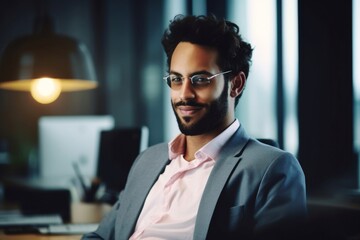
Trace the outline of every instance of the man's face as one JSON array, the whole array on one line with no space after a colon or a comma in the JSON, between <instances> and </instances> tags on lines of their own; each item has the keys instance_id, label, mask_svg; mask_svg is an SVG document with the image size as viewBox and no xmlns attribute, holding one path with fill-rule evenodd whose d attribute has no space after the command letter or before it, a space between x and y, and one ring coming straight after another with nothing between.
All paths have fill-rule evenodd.
<instances>
[{"instance_id":1,"label":"man's face","mask_svg":"<svg viewBox=\"0 0 360 240\"><path fill-rule=\"evenodd\" d=\"M171 89L171 99L172 105L179 127L180 131L186 135L198 135L223 130L234 119L230 119L229 112L230 111L228 101L229 94L227 85L222 74L212 79L210 83L204 87L194 87L189 78L198 73L205 73L208 77L221 71L216 63L217 53L215 50L187 42L180 42L174 51L171 61L170 72L179 76L185 77L180 88L176 90Z\"/></svg>"}]
</instances>

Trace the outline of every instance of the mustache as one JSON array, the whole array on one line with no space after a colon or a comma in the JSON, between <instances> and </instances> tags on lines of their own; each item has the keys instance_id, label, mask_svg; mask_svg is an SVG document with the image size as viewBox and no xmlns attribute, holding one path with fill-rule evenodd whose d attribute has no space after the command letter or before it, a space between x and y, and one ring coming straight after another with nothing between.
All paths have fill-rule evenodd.
<instances>
[{"instance_id":1,"label":"mustache","mask_svg":"<svg viewBox=\"0 0 360 240\"><path fill-rule=\"evenodd\" d=\"M207 106L205 104L201 104L195 101L180 101L176 103L174 103L175 108L176 107L181 106L190 106L199 107L203 107Z\"/></svg>"}]
</instances>

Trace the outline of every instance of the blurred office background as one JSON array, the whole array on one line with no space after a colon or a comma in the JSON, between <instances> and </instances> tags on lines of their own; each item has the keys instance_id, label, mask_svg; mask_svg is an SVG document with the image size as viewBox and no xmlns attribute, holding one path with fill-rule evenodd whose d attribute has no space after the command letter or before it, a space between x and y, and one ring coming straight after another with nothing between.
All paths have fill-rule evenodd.
<instances>
[{"instance_id":1,"label":"blurred office background","mask_svg":"<svg viewBox=\"0 0 360 240\"><path fill-rule=\"evenodd\" d=\"M237 109L237 115L249 134L258 138L271 138L276 140L282 148L295 154L303 167L307 178L309 191L357 189L359 182L358 156L360 148L360 32L360 3L355 0L323 0L317 1L303 0L101 0L4 0L0 2L0 49L4 49L13 39L32 34L35 17L42 11L48 13L53 18L56 33L71 37L85 44L91 53L99 86L94 90L64 93L53 103L41 104L35 101L28 92L20 92L0 90L0 152L2 156L0 165L1 175L31 176L36 174L39 117L51 115L113 115L117 127L149 126L149 145L169 140L178 133L169 98L169 91L161 78L166 72L165 58L160 42L163 31L173 17L178 14L202 14L213 13L220 18L224 17L237 23L243 35L254 47L253 63L245 92Z\"/></svg>"}]
</instances>

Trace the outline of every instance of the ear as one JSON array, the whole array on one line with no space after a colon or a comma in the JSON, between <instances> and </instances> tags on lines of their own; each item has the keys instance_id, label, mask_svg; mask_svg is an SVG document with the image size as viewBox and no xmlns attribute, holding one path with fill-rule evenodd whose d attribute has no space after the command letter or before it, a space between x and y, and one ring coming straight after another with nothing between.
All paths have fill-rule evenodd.
<instances>
[{"instance_id":1,"label":"ear","mask_svg":"<svg viewBox=\"0 0 360 240\"><path fill-rule=\"evenodd\" d=\"M233 77L230 82L230 96L234 98L235 98L239 95L240 95L243 90L244 90L246 82L246 77L244 73L245 72L240 72L240 73Z\"/></svg>"}]
</instances>

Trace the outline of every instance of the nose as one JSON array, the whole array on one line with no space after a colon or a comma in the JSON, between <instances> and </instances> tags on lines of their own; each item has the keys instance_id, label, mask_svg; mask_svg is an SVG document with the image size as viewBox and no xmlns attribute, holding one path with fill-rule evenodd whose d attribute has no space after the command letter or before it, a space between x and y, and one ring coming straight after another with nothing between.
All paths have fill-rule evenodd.
<instances>
[{"instance_id":1,"label":"nose","mask_svg":"<svg viewBox=\"0 0 360 240\"><path fill-rule=\"evenodd\" d=\"M179 91L180 99L184 100L191 99L195 98L195 92L192 84L190 79L189 78L185 78L183 81L181 88Z\"/></svg>"}]
</instances>

